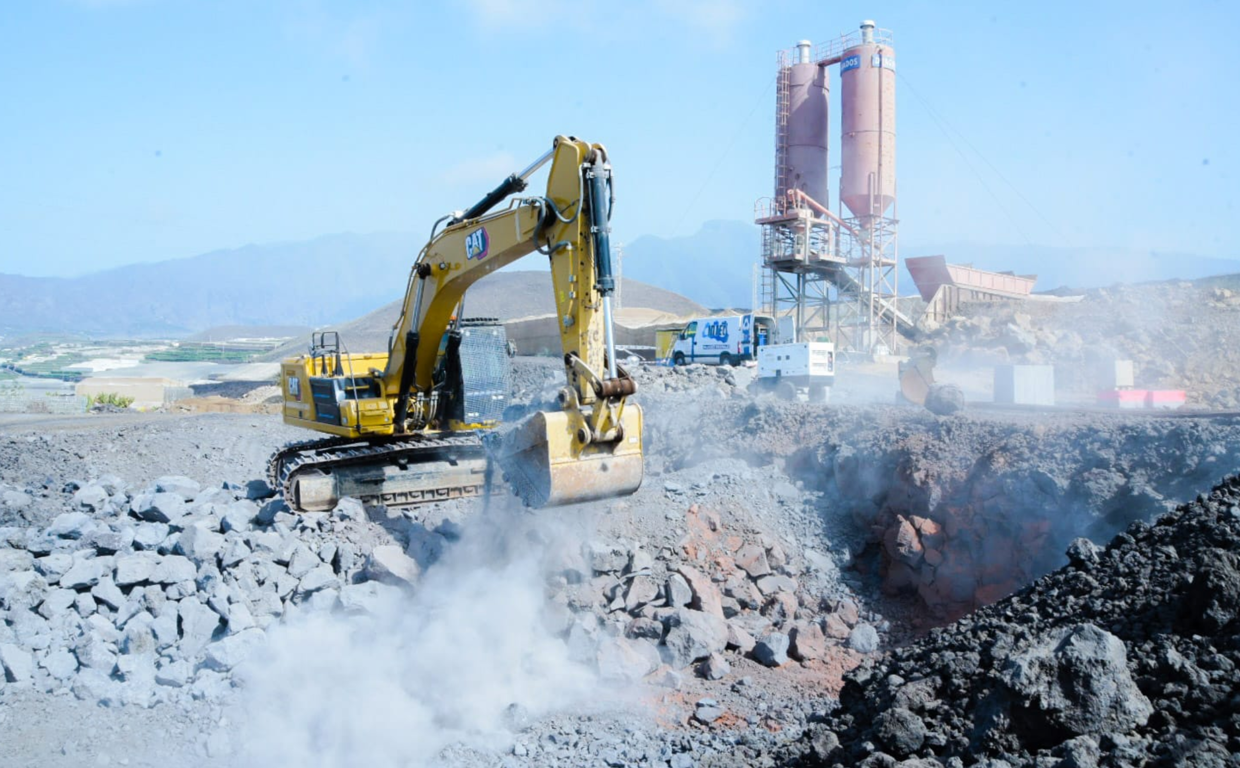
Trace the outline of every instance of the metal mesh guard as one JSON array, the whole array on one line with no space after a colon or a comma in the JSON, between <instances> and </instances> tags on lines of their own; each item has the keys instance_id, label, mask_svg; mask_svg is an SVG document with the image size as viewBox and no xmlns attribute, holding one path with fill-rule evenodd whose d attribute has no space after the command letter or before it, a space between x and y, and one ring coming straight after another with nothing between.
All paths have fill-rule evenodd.
<instances>
[{"instance_id":1,"label":"metal mesh guard","mask_svg":"<svg viewBox=\"0 0 1240 768\"><path fill-rule=\"evenodd\" d=\"M500 325L471 326L463 327L460 354L465 393L464 410L465 421L469 423L499 422L510 397L510 371L505 329Z\"/></svg>"}]
</instances>

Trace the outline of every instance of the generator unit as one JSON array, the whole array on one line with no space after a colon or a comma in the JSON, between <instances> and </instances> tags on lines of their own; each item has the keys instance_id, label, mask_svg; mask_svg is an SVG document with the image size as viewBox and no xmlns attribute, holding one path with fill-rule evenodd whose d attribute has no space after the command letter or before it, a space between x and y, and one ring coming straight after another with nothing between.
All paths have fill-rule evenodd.
<instances>
[{"instance_id":1,"label":"generator unit","mask_svg":"<svg viewBox=\"0 0 1240 768\"><path fill-rule=\"evenodd\" d=\"M834 344L827 342L803 342L769 345L758 348L758 377L756 382L759 387L774 392L787 399L795 399L802 396L812 402L826 402L835 378L835 355Z\"/></svg>"}]
</instances>

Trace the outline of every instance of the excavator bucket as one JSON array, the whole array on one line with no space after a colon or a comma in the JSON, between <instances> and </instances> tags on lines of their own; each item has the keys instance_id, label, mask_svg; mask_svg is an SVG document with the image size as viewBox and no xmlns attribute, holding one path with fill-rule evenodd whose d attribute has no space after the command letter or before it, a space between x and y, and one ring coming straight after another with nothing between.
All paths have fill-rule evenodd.
<instances>
[{"instance_id":1,"label":"excavator bucket","mask_svg":"<svg viewBox=\"0 0 1240 768\"><path fill-rule=\"evenodd\" d=\"M901 393L908 402L919 405L924 405L931 386L935 383L934 369L937 358L935 350L931 347L926 347L914 353L907 362L901 363L899 367L899 381Z\"/></svg>"},{"instance_id":2,"label":"excavator bucket","mask_svg":"<svg viewBox=\"0 0 1240 768\"><path fill-rule=\"evenodd\" d=\"M487 447L515 494L529 507L556 506L631 494L640 487L644 474L642 444L642 412L636 404L626 404L622 414L620 438L614 442L582 444L577 436L585 421L581 414L564 411L535 413L519 426L503 435L496 435Z\"/></svg>"}]
</instances>

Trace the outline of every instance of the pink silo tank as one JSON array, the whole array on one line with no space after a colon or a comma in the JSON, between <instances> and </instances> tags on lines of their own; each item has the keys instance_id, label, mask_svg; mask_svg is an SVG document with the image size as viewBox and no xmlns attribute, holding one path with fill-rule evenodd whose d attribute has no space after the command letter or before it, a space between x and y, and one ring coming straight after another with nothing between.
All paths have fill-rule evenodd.
<instances>
[{"instance_id":1,"label":"pink silo tank","mask_svg":"<svg viewBox=\"0 0 1240 768\"><path fill-rule=\"evenodd\" d=\"M874 42L874 22L863 22L862 27L862 44L844 51L840 63L842 124L841 201L858 218L881 216L891 207L895 199L895 56L890 46Z\"/></svg>"},{"instance_id":2,"label":"pink silo tank","mask_svg":"<svg viewBox=\"0 0 1240 768\"><path fill-rule=\"evenodd\" d=\"M797 45L794 62L789 66L789 110L786 137L787 184L789 188L798 189L825 205L829 189L828 180L828 83L826 69L811 61L809 41L803 41ZM776 190L780 195L788 190Z\"/></svg>"}]
</instances>

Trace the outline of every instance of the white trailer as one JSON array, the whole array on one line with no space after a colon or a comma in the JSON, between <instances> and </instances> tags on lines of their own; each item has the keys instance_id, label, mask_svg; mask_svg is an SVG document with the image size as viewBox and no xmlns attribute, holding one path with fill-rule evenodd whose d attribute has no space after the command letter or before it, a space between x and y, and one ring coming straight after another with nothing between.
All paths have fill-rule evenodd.
<instances>
[{"instance_id":1,"label":"white trailer","mask_svg":"<svg viewBox=\"0 0 1240 768\"><path fill-rule=\"evenodd\" d=\"M794 399L803 394L810 402L822 402L828 399L829 389L833 386L835 377L835 363L834 344L826 342L803 342L769 345L759 349L757 387L774 392L787 399Z\"/></svg>"},{"instance_id":2,"label":"white trailer","mask_svg":"<svg viewBox=\"0 0 1240 768\"><path fill-rule=\"evenodd\" d=\"M698 318L691 320L675 340L669 352L673 365L685 365L693 363L702 363L714 365L735 365L754 360L759 349L775 340L775 320L769 316L749 314Z\"/></svg>"}]
</instances>

